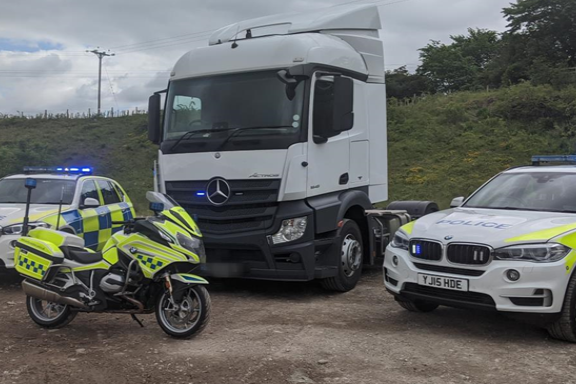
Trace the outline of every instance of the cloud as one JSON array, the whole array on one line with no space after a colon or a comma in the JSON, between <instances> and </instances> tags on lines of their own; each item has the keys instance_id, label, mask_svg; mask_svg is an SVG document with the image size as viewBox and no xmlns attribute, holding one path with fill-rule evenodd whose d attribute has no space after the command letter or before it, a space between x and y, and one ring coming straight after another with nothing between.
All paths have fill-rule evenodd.
<instances>
[{"instance_id":1,"label":"cloud","mask_svg":"<svg viewBox=\"0 0 576 384\"><path fill-rule=\"evenodd\" d=\"M104 59L102 90L103 109L145 108L148 96L153 92L166 87L169 71L179 57L189 49L206 44L211 31L234 22L277 13L304 12L334 5L346 0L305 1L301 0L214 0L208 1L192 0L147 0L131 1L101 0L92 2L72 0L29 0L25 2L14 1L3 3L0 15L0 113L14 113L18 111L37 113L47 109L52 112L96 110L98 60L94 54L84 52L89 48L111 49L117 56ZM392 68L405 64L413 70L418 62L418 50L432 40L449 41L449 35L465 33L468 26L504 30L505 24L500 11L509 2L500 0L410 0L382 7L387 68Z\"/></svg>"}]
</instances>

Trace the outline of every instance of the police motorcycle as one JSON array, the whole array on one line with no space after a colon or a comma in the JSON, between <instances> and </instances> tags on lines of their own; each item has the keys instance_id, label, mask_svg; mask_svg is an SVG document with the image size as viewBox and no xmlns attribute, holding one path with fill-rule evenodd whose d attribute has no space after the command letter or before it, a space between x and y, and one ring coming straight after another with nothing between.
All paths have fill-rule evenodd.
<instances>
[{"instance_id":1,"label":"police motorcycle","mask_svg":"<svg viewBox=\"0 0 576 384\"><path fill-rule=\"evenodd\" d=\"M35 179L28 178L25 183L28 193L23 235L18 241L15 250L15 260L16 270L25 277L22 287L25 294L28 314L33 321L44 328L58 328L69 324L79 312L96 313L119 313L130 314L134 320L143 326L136 315L155 313L157 322L164 332L175 338L187 338L197 335L206 327L210 319L211 301L205 286L208 281L189 273L205 261L205 252L200 231L193 219L170 196L150 191L146 195L154 216L122 222L124 229L111 236L101 253L84 248L84 240L78 236L46 228L29 229L28 220L30 196L36 184Z\"/></svg>"}]
</instances>

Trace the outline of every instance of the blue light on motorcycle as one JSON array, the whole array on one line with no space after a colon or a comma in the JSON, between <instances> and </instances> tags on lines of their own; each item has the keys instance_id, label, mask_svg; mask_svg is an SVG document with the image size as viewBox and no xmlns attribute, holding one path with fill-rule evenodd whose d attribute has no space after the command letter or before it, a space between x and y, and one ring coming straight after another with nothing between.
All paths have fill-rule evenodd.
<instances>
[{"instance_id":1,"label":"blue light on motorcycle","mask_svg":"<svg viewBox=\"0 0 576 384\"><path fill-rule=\"evenodd\" d=\"M32 178L26 178L25 183L25 187L31 189L32 189L36 188L37 184L37 183L36 179Z\"/></svg>"},{"instance_id":2,"label":"blue light on motorcycle","mask_svg":"<svg viewBox=\"0 0 576 384\"><path fill-rule=\"evenodd\" d=\"M156 202L151 202L149 208L151 211L156 212L160 212L164 210L164 204Z\"/></svg>"}]
</instances>

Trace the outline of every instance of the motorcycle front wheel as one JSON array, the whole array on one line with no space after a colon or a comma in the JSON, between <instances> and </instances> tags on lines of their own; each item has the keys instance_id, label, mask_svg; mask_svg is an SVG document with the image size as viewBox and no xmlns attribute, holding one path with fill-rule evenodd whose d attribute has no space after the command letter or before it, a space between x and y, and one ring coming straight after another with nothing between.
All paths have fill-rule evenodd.
<instances>
[{"instance_id":1,"label":"motorcycle front wheel","mask_svg":"<svg viewBox=\"0 0 576 384\"><path fill-rule=\"evenodd\" d=\"M156 318L158 323L162 330L172 337L179 338L189 338L195 336L203 331L210 321L211 301L208 291L201 285L189 287L182 300L177 306L172 300L171 294L167 291L160 295L156 307Z\"/></svg>"},{"instance_id":2,"label":"motorcycle front wheel","mask_svg":"<svg viewBox=\"0 0 576 384\"><path fill-rule=\"evenodd\" d=\"M29 296L27 296L26 301L28 314L33 321L40 326L46 328L60 328L65 326L71 322L76 317L77 313L76 311L71 311L70 306L49 302Z\"/></svg>"}]
</instances>

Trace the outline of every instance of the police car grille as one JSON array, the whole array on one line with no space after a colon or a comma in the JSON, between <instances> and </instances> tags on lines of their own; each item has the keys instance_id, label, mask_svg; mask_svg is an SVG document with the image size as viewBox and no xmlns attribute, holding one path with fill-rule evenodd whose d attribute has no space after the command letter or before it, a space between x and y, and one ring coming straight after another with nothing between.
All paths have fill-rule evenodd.
<instances>
[{"instance_id":1,"label":"police car grille","mask_svg":"<svg viewBox=\"0 0 576 384\"><path fill-rule=\"evenodd\" d=\"M166 182L166 192L180 204L189 214L194 215L201 230L205 233L219 234L260 230L271 228L277 209L277 203L280 184L280 180L265 179L267 180L227 180L230 186L231 192L230 198L223 206L215 206L204 196L198 196L197 193L206 191L209 180L201 181L186 181Z\"/></svg>"},{"instance_id":2,"label":"police car grille","mask_svg":"<svg viewBox=\"0 0 576 384\"><path fill-rule=\"evenodd\" d=\"M478 304L491 307L495 306L495 303L491 296L485 294L474 292L455 291L451 290L418 285L413 283L406 283L402 292L408 292L432 298L444 299L456 302Z\"/></svg>"},{"instance_id":3,"label":"police car grille","mask_svg":"<svg viewBox=\"0 0 576 384\"><path fill-rule=\"evenodd\" d=\"M418 263L413 264L419 269L428 271L445 273L450 274L468 276L482 276L486 272L482 270L468 269L449 267L438 265L434 265Z\"/></svg>"},{"instance_id":4,"label":"police car grille","mask_svg":"<svg viewBox=\"0 0 576 384\"><path fill-rule=\"evenodd\" d=\"M489 263L491 254L490 248L481 245L467 244L452 244L448 246L447 255L448 260L453 263L467 265L484 265Z\"/></svg>"},{"instance_id":5,"label":"police car grille","mask_svg":"<svg viewBox=\"0 0 576 384\"><path fill-rule=\"evenodd\" d=\"M441 260L442 256L442 247L440 243L430 241L418 240L412 240L410 243L410 253L413 257L425 260L436 261Z\"/></svg>"}]
</instances>

